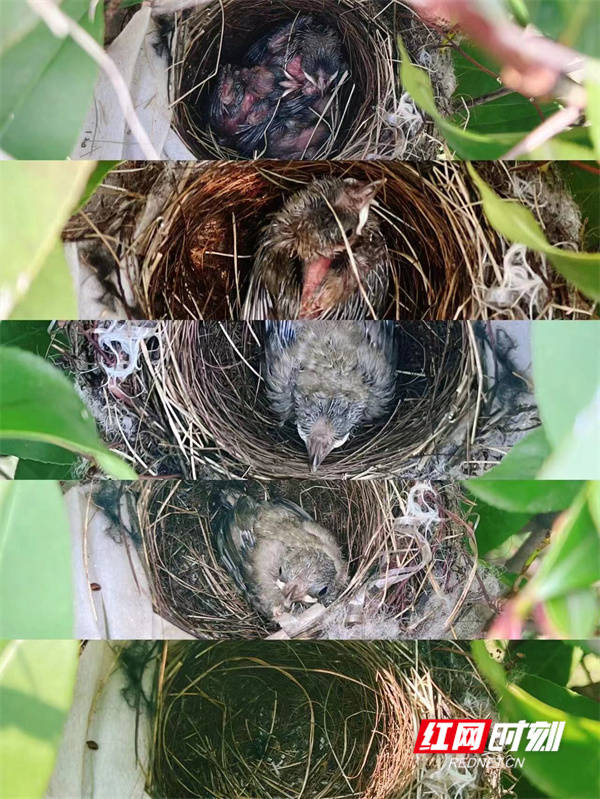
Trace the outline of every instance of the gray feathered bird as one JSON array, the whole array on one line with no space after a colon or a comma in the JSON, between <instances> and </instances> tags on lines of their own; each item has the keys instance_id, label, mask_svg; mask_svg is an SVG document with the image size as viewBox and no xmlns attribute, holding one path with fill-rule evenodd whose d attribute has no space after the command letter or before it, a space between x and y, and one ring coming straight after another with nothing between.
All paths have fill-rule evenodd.
<instances>
[{"instance_id":1,"label":"gray feathered bird","mask_svg":"<svg viewBox=\"0 0 600 799\"><path fill-rule=\"evenodd\" d=\"M397 338L395 322L363 322L290 321L266 323L265 334L266 386L271 407L280 422L294 421L300 438L305 442L312 471L316 471L329 452L343 445L360 426L378 420L392 409L396 386Z\"/></svg>"},{"instance_id":2,"label":"gray feathered bird","mask_svg":"<svg viewBox=\"0 0 600 799\"><path fill-rule=\"evenodd\" d=\"M362 319L382 316L386 309L391 268L391 258L377 219L370 213L371 205L384 180L368 182L347 178L326 178L316 180L291 196L274 216L262 234L249 284L244 310L244 319L294 319L301 318Z\"/></svg>"},{"instance_id":3,"label":"gray feathered bird","mask_svg":"<svg viewBox=\"0 0 600 799\"><path fill-rule=\"evenodd\" d=\"M332 534L314 521L308 513L291 501L282 500L258 502L238 490L221 492L221 510L217 517L215 532L217 550L223 564L234 579L240 590L247 594L254 607L266 617L275 619L285 611L292 610L295 605L330 604L338 595L346 580L346 563Z\"/></svg>"}]
</instances>

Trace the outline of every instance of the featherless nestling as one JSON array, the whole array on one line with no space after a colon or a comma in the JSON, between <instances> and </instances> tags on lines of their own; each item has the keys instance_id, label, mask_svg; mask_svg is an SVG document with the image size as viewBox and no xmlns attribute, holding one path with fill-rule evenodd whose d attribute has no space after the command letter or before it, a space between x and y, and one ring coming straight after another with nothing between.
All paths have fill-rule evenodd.
<instances>
[{"instance_id":1,"label":"featherless nestling","mask_svg":"<svg viewBox=\"0 0 600 799\"><path fill-rule=\"evenodd\" d=\"M347 70L339 34L332 28L323 24L309 14L297 18L275 31L260 38L248 51L247 60L250 65L260 64L283 67L287 75L283 85L288 91L298 90L306 96L323 96L332 90L336 81L342 77Z\"/></svg>"},{"instance_id":2,"label":"featherless nestling","mask_svg":"<svg viewBox=\"0 0 600 799\"><path fill-rule=\"evenodd\" d=\"M221 510L216 516L215 535L217 550L223 564L256 609L266 617L275 619L285 611L319 602L327 606L336 598L345 583L347 570L345 561L333 535L314 521L308 513L291 501L282 500L258 502L236 490L220 492Z\"/></svg>"},{"instance_id":3,"label":"featherless nestling","mask_svg":"<svg viewBox=\"0 0 600 799\"><path fill-rule=\"evenodd\" d=\"M336 89L348 75L340 38L336 31L309 16L302 16L259 39L248 51L241 66L225 64L220 67L208 104L208 121L219 142L237 150L242 156L250 158L263 156L284 159L311 159L317 157L323 146L331 135L334 111L337 107Z\"/></svg>"},{"instance_id":4,"label":"featherless nestling","mask_svg":"<svg viewBox=\"0 0 600 799\"><path fill-rule=\"evenodd\" d=\"M305 443L311 468L314 472L331 451L343 445L361 426L378 420L392 409L395 396L397 351L398 347L395 322L366 322L288 321L266 323L265 358L266 362L265 379L270 405L280 422L293 421L300 437Z\"/></svg>"},{"instance_id":5,"label":"featherless nestling","mask_svg":"<svg viewBox=\"0 0 600 799\"><path fill-rule=\"evenodd\" d=\"M349 178L324 178L316 180L289 198L263 231L250 279L244 313L245 319L295 319L299 318L354 319L381 318L386 309L391 268L390 255L378 221L370 210L375 197L385 181L364 182Z\"/></svg>"},{"instance_id":6,"label":"featherless nestling","mask_svg":"<svg viewBox=\"0 0 600 799\"><path fill-rule=\"evenodd\" d=\"M211 94L209 110L212 127L219 136L232 141L242 132L259 130L273 115L278 99L282 96L283 90L279 84L284 75L281 69L262 66L246 67L237 67L227 64L220 68L215 86Z\"/></svg>"}]
</instances>

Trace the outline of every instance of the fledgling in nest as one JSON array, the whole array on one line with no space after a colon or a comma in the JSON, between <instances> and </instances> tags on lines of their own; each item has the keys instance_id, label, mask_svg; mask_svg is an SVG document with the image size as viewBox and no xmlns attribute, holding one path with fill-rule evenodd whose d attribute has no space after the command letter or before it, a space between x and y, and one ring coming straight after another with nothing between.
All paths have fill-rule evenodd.
<instances>
[{"instance_id":1,"label":"fledgling in nest","mask_svg":"<svg viewBox=\"0 0 600 799\"><path fill-rule=\"evenodd\" d=\"M276 620L286 611L317 603L328 605L337 597L346 580L347 566L340 549L331 533L313 520L310 515L292 501L282 500L259 502L238 491L223 491L220 496L221 509L216 518L215 531L216 546L222 563L254 607L265 617Z\"/></svg>"},{"instance_id":2,"label":"fledgling in nest","mask_svg":"<svg viewBox=\"0 0 600 799\"><path fill-rule=\"evenodd\" d=\"M325 178L316 180L290 197L263 232L251 276L244 311L245 319L295 319L299 318L362 319L382 316L386 309L391 269L390 255L378 221L370 212L375 196L385 181L364 182L349 178Z\"/></svg>"},{"instance_id":3,"label":"fledgling in nest","mask_svg":"<svg viewBox=\"0 0 600 799\"><path fill-rule=\"evenodd\" d=\"M396 390L397 336L395 322L317 322L289 321L285 322L267 322L265 348L267 392L273 411L282 423L289 420L295 422L299 437L305 442L313 473L332 450L341 447L358 428L382 418L391 408Z\"/></svg>"}]
</instances>

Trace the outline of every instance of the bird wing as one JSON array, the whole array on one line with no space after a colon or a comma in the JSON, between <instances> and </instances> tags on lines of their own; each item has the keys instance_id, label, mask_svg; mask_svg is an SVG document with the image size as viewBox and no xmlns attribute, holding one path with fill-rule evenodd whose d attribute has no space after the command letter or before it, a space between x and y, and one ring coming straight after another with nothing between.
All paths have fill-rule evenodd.
<instances>
[{"instance_id":1,"label":"bird wing","mask_svg":"<svg viewBox=\"0 0 600 799\"><path fill-rule=\"evenodd\" d=\"M313 522L314 521L310 515L301 507L292 501L284 498L280 498L272 501L274 505L284 508L290 511L300 519L303 521Z\"/></svg>"},{"instance_id":2,"label":"bird wing","mask_svg":"<svg viewBox=\"0 0 600 799\"><path fill-rule=\"evenodd\" d=\"M215 518L214 533L216 548L221 561L236 583L242 591L247 590L247 578L250 567L250 556L256 545L253 529L256 518L258 506L252 498L237 492L221 492L221 507Z\"/></svg>"},{"instance_id":3,"label":"bird wing","mask_svg":"<svg viewBox=\"0 0 600 799\"><path fill-rule=\"evenodd\" d=\"M267 337L267 347L271 355L279 355L296 342L297 323L289 321L267 321L265 324L265 330Z\"/></svg>"},{"instance_id":4,"label":"bird wing","mask_svg":"<svg viewBox=\"0 0 600 799\"><path fill-rule=\"evenodd\" d=\"M238 126L236 137L236 141L241 152L245 154L251 155L256 151L262 151L268 149L269 141L266 135L273 135L281 128L281 124L276 114L274 109L273 113L268 115L263 121L253 125L247 124Z\"/></svg>"},{"instance_id":5,"label":"bird wing","mask_svg":"<svg viewBox=\"0 0 600 799\"><path fill-rule=\"evenodd\" d=\"M298 323L289 321L265 321L265 359L267 370L266 381L271 407L282 422L290 418L294 405L293 394L297 380L299 365L298 360L291 350L296 340L296 328Z\"/></svg>"},{"instance_id":6,"label":"bird wing","mask_svg":"<svg viewBox=\"0 0 600 799\"><path fill-rule=\"evenodd\" d=\"M270 54L269 44L272 34L265 34L257 40L254 43L248 50L246 56L246 60L249 66L257 66L265 63L267 58Z\"/></svg>"},{"instance_id":7,"label":"bird wing","mask_svg":"<svg viewBox=\"0 0 600 799\"><path fill-rule=\"evenodd\" d=\"M364 321L363 324L365 332L365 336L370 346L382 352L388 361L394 364L396 363L398 342L397 327L395 321Z\"/></svg>"}]
</instances>

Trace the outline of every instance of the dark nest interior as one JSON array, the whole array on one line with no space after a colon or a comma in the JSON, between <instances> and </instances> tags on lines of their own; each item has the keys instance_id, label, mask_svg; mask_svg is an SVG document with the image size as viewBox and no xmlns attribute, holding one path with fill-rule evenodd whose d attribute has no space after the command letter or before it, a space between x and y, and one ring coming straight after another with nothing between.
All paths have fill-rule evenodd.
<instances>
[{"instance_id":1,"label":"dark nest interior","mask_svg":"<svg viewBox=\"0 0 600 799\"><path fill-rule=\"evenodd\" d=\"M501 252L499 240L478 209L468 207L471 200L465 185L452 168L448 170L442 165L415 166L408 163L365 162L264 162L246 164L232 163L204 165L199 174L191 174L182 187L177 188L157 222L150 225L143 238L135 244L139 255L130 280L144 318L240 319L254 256L269 216L280 209L287 198L314 179L325 176L350 177L369 182L384 178L386 183L371 211L378 219L392 258L392 276L385 319L449 319L466 315L470 306L474 276L478 274L484 247L497 258Z\"/></svg>"},{"instance_id":2,"label":"dark nest interior","mask_svg":"<svg viewBox=\"0 0 600 799\"><path fill-rule=\"evenodd\" d=\"M224 477L277 477L312 478L306 451L293 422L279 423L270 406L264 386L263 323L209 323L179 322L164 326L163 345L167 363L160 366L172 417L179 427L177 434L190 458L203 460L201 446L205 449L204 459ZM319 467L319 479L396 476L414 458L436 452L460 416L468 411L475 374L469 330L464 323L408 322L398 324L399 350L396 405L383 421L362 427L342 446L331 453Z\"/></svg>"},{"instance_id":3,"label":"dark nest interior","mask_svg":"<svg viewBox=\"0 0 600 799\"><path fill-rule=\"evenodd\" d=\"M443 759L439 756L415 757L412 750L421 718L475 718L494 714L492 702L466 653L460 646L439 642L428 647L394 642L271 642L268 647L245 641L211 642L165 644L159 678L148 792L158 799L175 796L229 799L234 796L267 799L406 799L417 794L426 798L454 796L453 785L439 787L434 777ZM461 775L461 796L501 796L501 781L510 775L503 765L486 764Z\"/></svg>"},{"instance_id":4,"label":"dark nest interior","mask_svg":"<svg viewBox=\"0 0 600 799\"><path fill-rule=\"evenodd\" d=\"M262 638L270 635L309 638L340 638L411 637L432 608L428 600L435 591L442 591L447 601L434 622L438 630L445 625L450 635L475 576L476 557L471 526L462 520L459 485L387 481L313 482L312 481L239 482L235 487L259 501L285 499L295 502L335 536L348 563L349 580L341 596L318 616L303 620L301 614L283 625L262 617L240 591L218 557L213 531L219 493L233 484L220 481L153 481L142 483L137 504L137 518L155 611L184 631L199 638Z\"/></svg>"},{"instance_id":5,"label":"dark nest interior","mask_svg":"<svg viewBox=\"0 0 600 799\"><path fill-rule=\"evenodd\" d=\"M225 64L242 65L247 51L261 36L271 33L302 15L308 15L337 32L345 52L349 75L338 87L334 100L336 108L330 127L329 136L319 149L318 158L347 157L366 158L369 154L384 157L394 157L399 139L404 139L403 131L385 123L387 115L393 113L401 92L397 76L396 35L403 33L411 50L413 44L412 29L418 28L416 41L421 48L426 42L439 44L438 36L424 27L408 10L393 3L386 7L375 0L296 0L292 2L277 2L273 0L222 0L182 15L175 26L171 88L174 115L172 125L189 150L199 159L210 158L226 160L240 158L239 152L219 142L210 128L207 110L208 100L220 66Z\"/></svg>"}]
</instances>

